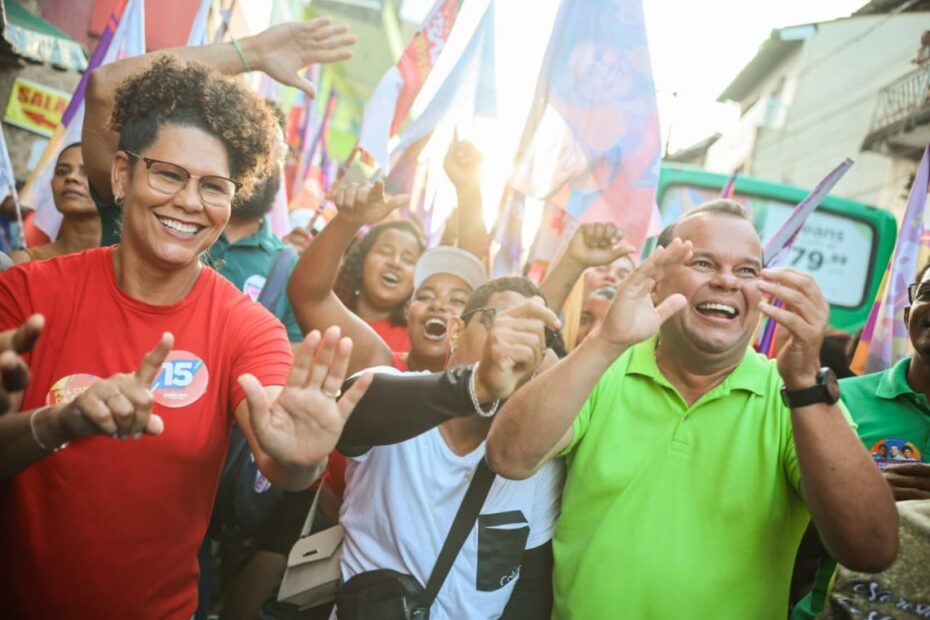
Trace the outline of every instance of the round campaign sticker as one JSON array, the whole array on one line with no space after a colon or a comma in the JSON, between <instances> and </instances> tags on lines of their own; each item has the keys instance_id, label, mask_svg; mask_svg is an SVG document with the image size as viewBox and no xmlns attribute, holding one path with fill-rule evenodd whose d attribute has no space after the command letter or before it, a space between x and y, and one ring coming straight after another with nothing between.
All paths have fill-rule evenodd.
<instances>
[{"instance_id":1,"label":"round campaign sticker","mask_svg":"<svg viewBox=\"0 0 930 620\"><path fill-rule=\"evenodd\" d=\"M266 277L256 274L247 278L243 286L243 292L247 294L253 301L257 301L264 286L266 281Z\"/></svg>"},{"instance_id":2,"label":"round campaign sticker","mask_svg":"<svg viewBox=\"0 0 930 620\"><path fill-rule=\"evenodd\" d=\"M57 381L50 389L45 400L47 405L56 405L70 402L94 383L101 379L94 374L76 374L63 377Z\"/></svg>"},{"instance_id":3,"label":"round campaign sticker","mask_svg":"<svg viewBox=\"0 0 930 620\"><path fill-rule=\"evenodd\" d=\"M913 463L921 461L921 454L918 448L912 443L901 439L891 438L886 438L875 443L870 449L870 453L879 465L883 468L888 465L898 463Z\"/></svg>"},{"instance_id":4,"label":"round campaign sticker","mask_svg":"<svg viewBox=\"0 0 930 620\"><path fill-rule=\"evenodd\" d=\"M196 401L204 394L209 382L209 373L204 361L191 352L180 350L174 350L169 354L152 386L154 401L166 407L177 408L188 406Z\"/></svg>"}]
</instances>

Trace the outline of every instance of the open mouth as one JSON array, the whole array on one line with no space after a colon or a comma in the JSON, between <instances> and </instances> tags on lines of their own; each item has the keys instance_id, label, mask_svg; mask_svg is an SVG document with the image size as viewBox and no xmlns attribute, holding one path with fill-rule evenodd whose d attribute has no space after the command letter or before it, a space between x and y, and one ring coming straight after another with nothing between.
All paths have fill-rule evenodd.
<instances>
[{"instance_id":1,"label":"open mouth","mask_svg":"<svg viewBox=\"0 0 930 620\"><path fill-rule=\"evenodd\" d=\"M725 304L712 302L697 304L696 309L701 315L716 318L720 318L732 320L736 318L739 314L739 310L733 306Z\"/></svg>"},{"instance_id":2,"label":"open mouth","mask_svg":"<svg viewBox=\"0 0 930 620\"><path fill-rule=\"evenodd\" d=\"M429 318L424 325L424 330L427 338L433 340L441 340L445 338L447 331L447 323L445 320L438 318Z\"/></svg>"},{"instance_id":3,"label":"open mouth","mask_svg":"<svg viewBox=\"0 0 930 620\"><path fill-rule=\"evenodd\" d=\"M162 216L156 215L156 217L161 225L165 228L179 236L192 238L204 228L198 225L183 222Z\"/></svg>"},{"instance_id":4,"label":"open mouth","mask_svg":"<svg viewBox=\"0 0 930 620\"><path fill-rule=\"evenodd\" d=\"M380 275L382 281L386 284L390 286L395 286L399 284L401 280L400 276L398 274L391 272L385 272Z\"/></svg>"}]
</instances>

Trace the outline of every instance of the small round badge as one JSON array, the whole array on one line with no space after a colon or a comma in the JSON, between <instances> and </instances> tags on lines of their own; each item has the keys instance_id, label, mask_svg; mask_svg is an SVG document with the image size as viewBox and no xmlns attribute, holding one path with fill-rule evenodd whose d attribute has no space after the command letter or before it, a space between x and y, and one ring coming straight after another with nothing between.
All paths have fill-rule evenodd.
<instances>
[{"instance_id":1,"label":"small round badge","mask_svg":"<svg viewBox=\"0 0 930 620\"><path fill-rule=\"evenodd\" d=\"M94 383L100 380L98 376L91 374L75 374L60 378L50 389L46 398L46 405L56 405L70 402Z\"/></svg>"},{"instance_id":2,"label":"small round badge","mask_svg":"<svg viewBox=\"0 0 930 620\"><path fill-rule=\"evenodd\" d=\"M249 296L253 301L257 301L266 282L266 277L256 274L247 278L243 286L243 292Z\"/></svg>"},{"instance_id":3,"label":"small round badge","mask_svg":"<svg viewBox=\"0 0 930 620\"><path fill-rule=\"evenodd\" d=\"M208 369L203 360L191 352L180 350L174 350L169 354L152 386L154 401L166 407L177 408L188 406L200 398L205 392L209 382L209 374Z\"/></svg>"}]
</instances>

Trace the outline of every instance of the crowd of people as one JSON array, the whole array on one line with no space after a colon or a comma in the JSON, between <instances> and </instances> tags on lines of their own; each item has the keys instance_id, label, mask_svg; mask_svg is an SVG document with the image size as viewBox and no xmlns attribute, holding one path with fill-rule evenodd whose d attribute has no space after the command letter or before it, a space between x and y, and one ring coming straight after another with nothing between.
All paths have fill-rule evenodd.
<instances>
[{"instance_id":1,"label":"crowd of people","mask_svg":"<svg viewBox=\"0 0 930 620\"><path fill-rule=\"evenodd\" d=\"M667 227L645 258L611 222L582 224L539 286L526 277L489 278L479 179L480 155L471 143L455 138L443 163L457 196L446 245L429 247L418 221L400 216L409 198L388 193L383 181L337 183L329 195L339 212L317 236L301 229L293 245L274 236L266 219L280 185L281 115L236 77L253 69L313 94L299 69L349 59L354 38L346 27L322 18L273 27L242 41L124 59L96 69L89 80L82 142L61 150L53 179L54 202L65 218L56 241L15 253L0 282L0 541L0 616L14 618L730 618L892 617L891 608L925 618L929 607L930 417L930 269L924 267L911 287L907 325L915 353L884 373L838 380L823 358L830 308L812 276L790 269L764 269L761 241L744 206L722 198L695 208ZM302 576L314 605L277 601L282 578L308 559L290 553L309 534L338 532L338 585ZM768 360L749 346L761 315L779 324L777 360Z\"/></svg>"}]
</instances>

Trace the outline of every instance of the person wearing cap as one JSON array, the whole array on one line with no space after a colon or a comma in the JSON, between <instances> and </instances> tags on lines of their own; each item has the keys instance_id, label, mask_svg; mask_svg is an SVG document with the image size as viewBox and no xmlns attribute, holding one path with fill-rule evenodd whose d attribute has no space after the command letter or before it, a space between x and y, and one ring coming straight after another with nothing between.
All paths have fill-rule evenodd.
<instances>
[{"instance_id":1,"label":"person wearing cap","mask_svg":"<svg viewBox=\"0 0 930 620\"><path fill-rule=\"evenodd\" d=\"M371 397L360 404L336 447L348 457L345 497L339 517L345 533L341 562L342 578L351 590L353 577L384 568L412 576L425 586L478 464L484 458L486 437L499 403L555 356L544 351L559 320L544 304L539 288L525 277L496 278L474 289L461 316L452 317L448 326L453 347L445 373L399 372L391 368L375 369ZM495 478L473 529L460 550L430 610L430 618L548 618L551 611L552 536L558 516L564 474L561 460L552 460L528 479L517 481Z\"/></svg>"},{"instance_id":2,"label":"person wearing cap","mask_svg":"<svg viewBox=\"0 0 930 620\"><path fill-rule=\"evenodd\" d=\"M303 330L312 330L314 325L339 325L356 343L348 372L353 373L368 367L391 365L401 370L442 371L446 366L450 351L448 328L450 319L460 314L472 292L487 280L486 269L474 255L456 248L442 246L425 251L417 261L414 273L414 292L407 308L407 329L411 344L411 351L405 355L392 350L389 346L369 324L346 307L333 290L340 257L360 227L377 223L408 201L406 196L385 196L383 182L372 183L351 183L338 188L333 198L339 212L322 232L315 238L296 266L288 285L288 294L298 322Z\"/></svg>"}]
</instances>

